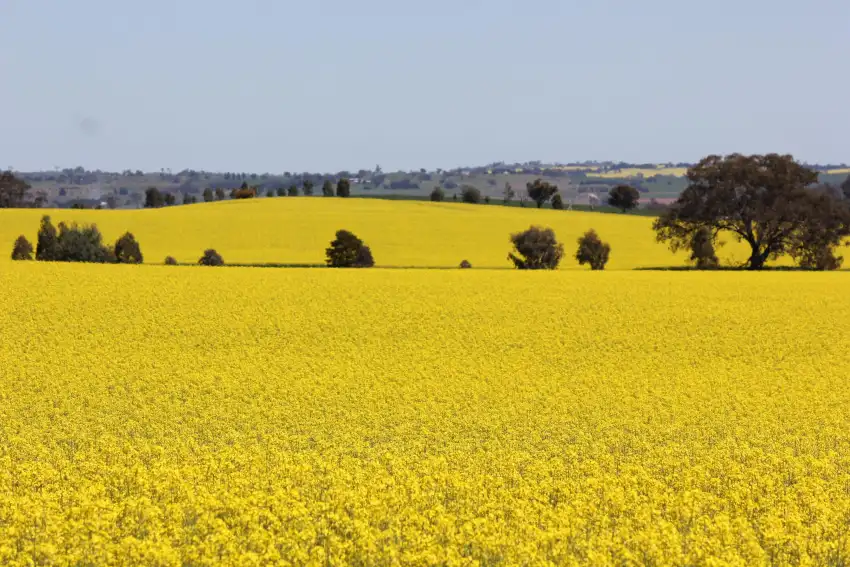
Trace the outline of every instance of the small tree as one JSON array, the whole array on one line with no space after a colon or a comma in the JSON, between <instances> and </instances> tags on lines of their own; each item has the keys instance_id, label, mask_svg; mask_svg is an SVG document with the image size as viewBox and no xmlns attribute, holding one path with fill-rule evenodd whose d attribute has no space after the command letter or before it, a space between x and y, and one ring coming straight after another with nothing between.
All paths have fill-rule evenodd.
<instances>
[{"instance_id":1,"label":"small tree","mask_svg":"<svg viewBox=\"0 0 850 567\"><path fill-rule=\"evenodd\" d=\"M621 184L614 187L609 193L608 200L608 204L613 207L620 209L624 213L628 210L634 209L638 204L640 195L638 190L630 186Z\"/></svg>"},{"instance_id":2,"label":"small tree","mask_svg":"<svg viewBox=\"0 0 850 567\"><path fill-rule=\"evenodd\" d=\"M513 200L515 196L515 192L509 182L506 182L503 192L503 201L506 205Z\"/></svg>"},{"instance_id":3,"label":"small tree","mask_svg":"<svg viewBox=\"0 0 850 567\"><path fill-rule=\"evenodd\" d=\"M374 263L370 249L354 234L346 230L340 230L335 233L336 238L330 243L330 247L326 249L327 264L331 267L372 267Z\"/></svg>"},{"instance_id":4,"label":"small tree","mask_svg":"<svg viewBox=\"0 0 850 567\"><path fill-rule=\"evenodd\" d=\"M111 262L115 260L112 250L103 245L102 235L96 225L84 225L80 226L75 223L68 225L60 223L58 227L57 261L103 263Z\"/></svg>"},{"instance_id":5,"label":"small tree","mask_svg":"<svg viewBox=\"0 0 850 567\"><path fill-rule=\"evenodd\" d=\"M345 178L341 178L337 183L336 192L337 197L350 197L350 183L349 179Z\"/></svg>"},{"instance_id":6,"label":"small tree","mask_svg":"<svg viewBox=\"0 0 850 567\"><path fill-rule=\"evenodd\" d=\"M551 200L551 204L553 209L560 210L564 208L563 200L560 193L556 193Z\"/></svg>"},{"instance_id":7,"label":"small tree","mask_svg":"<svg viewBox=\"0 0 850 567\"><path fill-rule=\"evenodd\" d=\"M595 230L591 229L578 239L578 249L575 256L580 265L590 264L592 270L603 270L609 258L610 250L610 245L601 241Z\"/></svg>"},{"instance_id":8,"label":"small tree","mask_svg":"<svg viewBox=\"0 0 850 567\"><path fill-rule=\"evenodd\" d=\"M223 188L217 188L215 191L215 199L218 201L224 200L226 196L225 192Z\"/></svg>"},{"instance_id":9,"label":"small tree","mask_svg":"<svg viewBox=\"0 0 850 567\"><path fill-rule=\"evenodd\" d=\"M276 189L276 194L279 198L280 197L286 196L286 188L285 188L282 186L281 186Z\"/></svg>"},{"instance_id":10,"label":"small tree","mask_svg":"<svg viewBox=\"0 0 850 567\"><path fill-rule=\"evenodd\" d=\"M224 266L224 261L221 255L214 249L206 249L200 259L199 258L198 264L204 266Z\"/></svg>"},{"instance_id":11,"label":"small tree","mask_svg":"<svg viewBox=\"0 0 850 567\"><path fill-rule=\"evenodd\" d=\"M214 194L211 188L206 188L203 192L203 198L205 202L210 202L214 200Z\"/></svg>"},{"instance_id":12,"label":"small tree","mask_svg":"<svg viewBox=\"0 0 850 567\"><path fill-rule=\"evenodd\" d=\"M479 189L473 186L467 185L461 186L461 197L463 202L468 203L474 204L478 204L482 201L481 193Z\"/></svg>"},{"instance_id":13,"label":"small tree","mask_svg":"<svg viewBox=\"0 0 850 567\"><path fill-rule=\"evenodd\" d=\"M322 194L326 197L330 197L334 196L334 188L332 182L329 180L325 180L322 187Z\"/></svg>"},{"instance_id":14,"label":"small tree","mask_svg":"<svg viewBox=\"0 0 850 567\"><path fill-rule=\"evenodd\" d=\"M114 248L114 254L115 258L118 263L130 263L139 264L143 262L143 256L139 244L132 233L127 232L116 241Z\"/></svg>"},{"instance_id":15,"label":"small tree","mask_svg":"<svg viewBox=\"0 0 850 567\"><path fill-rule=\"evenodd\" d=\"M291 196L298 196L299 192L297 185L293 184L288 188L288 195Z\"/></svg>"},{"instance_id":16,"label":"small tree","mask_svg":"<svg viewBox=\"0 0 850 567\"><path fill-rule=\"evenodd\" d=\"M38 232L36 250L36 260L43 261L56 261L58 258L58 236L56 228L52 224L50 216L44 215L41 220L40 227Z\"/></svg>"},{"instance_id":17,"label":"small tree","mask_svg":"<svg viewBox=\"0 0 850 567\"><path fill-rule=\"evenodd\" d=\"M176 201L176 196L171 193L163 193L163 200L165 205L167 206L171 206L175 205Z\"/></svg>"},{"instance_id":18,"label":"small tree","mask_svg":"<svg viewBox=\"0 0 850 567\"><path fill-rule=\"evenodd\" d=\"M171 256L167 256L164 261L165 266L166 265L177 265L177 262L175 258Z\"/></svg>"},{"instance_id":19,"label":"small tree","mask_svg":"<svg viewBox=\"0 0 850 567\"><path fill-rule=\"evenodd\" d=\"M695 263L697 269L713 269L719 267L719 261L716 255L714 245L714 238L711 230L707 227L701 227L699 230L695 231L692 238L690 247L691 251L690 260Z\"/></svg>"},{"instance_id":20,"label":"small tree","mask_svg":"<svg viewBox=\"0 0 850 567\"><path fill-rule=\"evenodd\" d=\"M144 208L157 208L161 207L165 205L165 200L163 194L155 187L150 187L145 191L145 195Z\"/></svg>"},{"instance_id":21,"label":"small tree","mask_svg":"<svg viewBox=\"0 0 850 567\"><path fill-rule=\"evenodd\" d=\"M472 268L472 267L471 263L467 260L464 259L461 263L460 262L459 268L464 269L468 269Z\"/></svg>"},{"instance_id":22,"label":"small tree","mask_svg":"<svg viewBox=\"0 0 850 567\"><path fill-rule=\"evenodd\" d=\"M552 229L532 226L528 230L512 234L510 238L517 254L511 253L507 256L518 269L556 269L564 253L563 245L558 242Z\"/></svg>"},{"instance_id":23,"label":"small tree","mask_svg":"<svg viewBox=\"0 0 850 567\"><path fill-rule=\"evenodd\" d=\"M14 244L11 259L16 261L25 260L32 260L33 250L32 244L28 241L24 235L20 235L16 240Z\"/></svg>"},{"instance_id":24,"label":"small tree","mask_svg":"<svg viewBox=\"0 0 850 567\"><path fill-rule=\"evenodd\" d=\"M27 196L28 192L31 188L30 184L14 175L10 167L10 171L0 172L0 208L9 208L24 207L28 205L27 200Z\"/></svg>"},{"instance_id":25,"label":"small tree","mask_svg":"<svg viewBox=\"0 0 850 567\"><path fill-rule=\"evenodd\" d=\"M272 189L268 189L266 195L268 197L275 197L275 191Z\"/></svg>"},{"instance_id":26,"label":"small tree","mask_svg":"<svg viewBox=\"0 0 850 567\"><path fill-rule=\"evenodd\" d=\"M445 194L443 190L440 186L436 186L432 191L430 195L430 200L434 202L442 202L445 198Z\"/></svg>"},{"instance_id":27,"label":"small tree","mask_svg":"<svg viewBox=\"0 0 850 567\"><path fill-rule=\"evenodd\" d=\"M302 187L302 191L305 196L313 196L314 183L308 179L303 182Z\"/></svg>"},{"instance_id":28,"label":"small tree","mask_svg":"<svg viewBox=\"0 0 850 567\"><path fill-rule=\"evenodd\" d=\"M558 187L538 178L532 183L527 183L526 187L528 195L537 205L539 209L558 192Z\"/></svg>"}]
</instances>

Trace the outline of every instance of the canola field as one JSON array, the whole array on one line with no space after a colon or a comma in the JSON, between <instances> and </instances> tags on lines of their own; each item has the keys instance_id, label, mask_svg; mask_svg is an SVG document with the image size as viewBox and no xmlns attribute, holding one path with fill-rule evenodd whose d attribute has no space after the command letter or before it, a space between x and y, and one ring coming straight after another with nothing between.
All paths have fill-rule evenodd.
<instances>
[{"instance_id":1,"label":"canola field","mask_svg":"<svg viewBox=\"0 0 850 567\"><path fill-rule=\"evenodd\" d=\"M9 250L0 256L0 265L8 261L14 239L21 233L35 244L40 217L48 213L56 225L59 221L96 223L110 244L128 229L138 238L147 263L162 264L166 256L174 256L179 262L195 263L206 248L215 248L228 263L323 263L325 250L338 229L352 230L370 246L379 267L456 267L466 258L474 267L509 268L510 234L527 229L532 223L552 227L565 246L567 256L560 269L588 270L573 261L577 238L592 227L613 247L607 270L616 270L685 264L686 254L673 255L666 246L655 242L651 218L642 216L449 203L308 197L282 197L181 206L152 210L7 210L0 216L0 245ZM745 248L733 242L717 251L724 260L744 261L748 256Z\"/></svg>"},{"instance_id":2,"label":"canola field","mask_svg":"<svg viewBox=\"0 0 850 567\"><path fill-rule=\"evenodd\" d=\"M99 565L193 566L311 565L844 565L850 557L850 305L844 273L519 272L504 270L339 270L118 266L9 262L0 273L0 565Z\"/></svg>"}]
</instances>

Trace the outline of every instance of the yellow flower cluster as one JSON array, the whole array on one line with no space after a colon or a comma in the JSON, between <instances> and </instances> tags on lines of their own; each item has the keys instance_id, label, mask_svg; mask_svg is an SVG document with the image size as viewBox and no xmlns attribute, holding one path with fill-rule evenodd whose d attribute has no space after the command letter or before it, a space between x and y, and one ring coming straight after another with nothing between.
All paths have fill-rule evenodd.
<instances>
[{"instance_id":1,"label":"yellow flower cluster","mask_svg":"<svg viewBox=\"0 0 850 567\"><path fill-rule=\"evenodd\" d=\"M489 205L312 197L285 197L252 199L143 210L6 210L0 223L1 262L8 262L14 240L22 233L34 244L41 214L50 214L54 222L96 223L109 244L129 229L140 243L146 263L162 264L167 255L186 263L197 262L204 250L214 247L228 263L324 263L325 250L337 230L348 229L364 240L371 248L378 266L457 267L464 258L475 267L514 267L506 257L511 248L509 236L534 224L553 228L567 253L560 269L587 270L573 259L577 238L592 227L612 248L609 270L678 265L685 265L687 253L672 254L664 244L657 243L651 227L653 218L643 216L535 209ZM717 251L723 260L743 261L749 257L747 248L725 237L730 243Z\"/></svg>"},{"instance_id":2,"label":"yellow flower cluster","mask_svg":"<svg viewBox=\"0 0 850 567\"><path fill-rule=\"evenodd\" d=\"M451 271L405 270L293 270L18 263L0 269L0 565L54 565L692 565L840 565L850 557L850 304L843 274Z\"/></svg>"}]
</instances>

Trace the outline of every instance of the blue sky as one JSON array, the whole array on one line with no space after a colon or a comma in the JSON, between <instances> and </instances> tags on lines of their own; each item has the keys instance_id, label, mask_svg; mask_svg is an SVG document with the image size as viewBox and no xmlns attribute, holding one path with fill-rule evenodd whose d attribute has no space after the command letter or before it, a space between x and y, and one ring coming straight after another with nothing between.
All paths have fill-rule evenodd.
<instances>
[{"instance_id":1,"label":"blue sky","mask_svg":"<svg viewBox=\"0 0 850 567\"><path fill-rule=\"evenodd\" d=\"M353 170L381 165L385 170L478 165L494 161L614 159L629 161L695 161L709 153L787 152L809 162L850 162L850 3L845 0L717 0L708 4L682 1L431 0L425 3L384 0L291 2L284 0L0 0L0 117L0 166L24 170L81 165L100 169L196 169L267 172Z\"/></svg>"}]
</instances>

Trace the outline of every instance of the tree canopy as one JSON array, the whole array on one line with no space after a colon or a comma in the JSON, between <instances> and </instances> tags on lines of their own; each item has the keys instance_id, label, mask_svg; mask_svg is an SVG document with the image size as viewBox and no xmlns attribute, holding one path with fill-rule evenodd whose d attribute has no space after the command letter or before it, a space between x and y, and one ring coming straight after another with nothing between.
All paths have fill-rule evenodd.
<instances>
[{"instance_id":1,"label":"tree canopy","mask_svg":"<svg viewBox=\"0 0 850 567\"><path fill-rule=\"evenodd\" d=\"M533 182L527 183L526 187L528 195L537 205L539 209L554 196L558 191L557 186L538 178Z\"/></svg>"},{"instance_id":2,"label":"tree canopy","mask_svg":"<svg viewBox=\"0 0 850 567\"><path fill-rule=\"evenodd\" d=\"M749 269L762 269L768 260L774 259L806 241L808 246L837 242L848 233L848 206L825 193L806 189L817 182L817 173L797 163L792 156L774 154L745 156L738 153L723 157L716 155L708 156L687 171L689 183L676 202L655 221L653 226L658 241L668 243L673 251L690 247L697 230L708 229L714 237L721 232L728 232L750 245L751 253L746 265Z\"/></svg>"},{"instance_id":3,"label":"tree canopy","mask_svg":"<svg viewBox=\"0 0 850 567\"><path fill-rule=\"evenodd\" d=\"M624 213L628 210L636 208L638 204L640 195L638 190L628 185L620 184L610 190L608 198L608 204L613 207L620 209Z\"/></svg>"},{"instance_id":4,"label":"tree canopy","mask_svg":"<svg viewBox=\"0 0 850 567\"><path fill-rule=\"evenodd\" d=\"M17 177L10 171L0 172L0 208L16 208L30 206L27 200L28 191L32 188L29 183Z\"/></svg>"}]
</instances>

